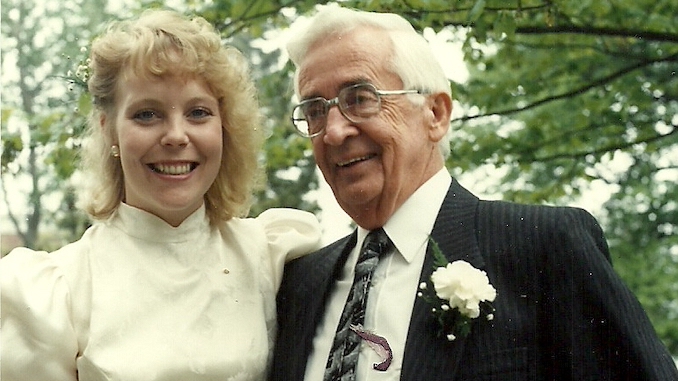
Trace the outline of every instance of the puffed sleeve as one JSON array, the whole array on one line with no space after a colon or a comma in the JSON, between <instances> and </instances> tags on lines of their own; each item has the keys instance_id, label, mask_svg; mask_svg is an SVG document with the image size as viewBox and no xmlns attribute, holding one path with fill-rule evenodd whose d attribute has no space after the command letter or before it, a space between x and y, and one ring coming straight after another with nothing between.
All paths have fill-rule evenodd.
<instances>
[{"instance_id":1,"label":"puffed sleeve","mask_svg":"<svg viewBox=\"0 0 678 381\"><path fill-rule=\"evenodd\" d=\"M20 248L14 250L0 261L0 271L1 321L0 326L1 380L6 381L27 381L44 380L57 381L77 381L76 362L78 344L71 317L69 288L61 270L51 259L49 253Z\"/></svg>"},{"instance_id":2,"label":"puffed sleeve","mask_svg":"<svg viewBox=\"0 0 678 381\"><path fill-rule=\"evenodd\" d=\"M284 208L272 208L260 214L257 218L262 223L268 242L268 246L274 274L274 284L279 285L281 279L284 263L319 249L321 245L321 229L317 218L311 213L299 210Z\"/></svg>"}]
</instances>

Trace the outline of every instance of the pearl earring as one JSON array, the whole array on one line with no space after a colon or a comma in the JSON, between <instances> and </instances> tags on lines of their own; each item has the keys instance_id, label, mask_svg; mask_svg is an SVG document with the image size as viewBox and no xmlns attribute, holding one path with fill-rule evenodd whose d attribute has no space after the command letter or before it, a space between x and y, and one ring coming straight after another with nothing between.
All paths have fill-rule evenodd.
<instances>
[{"instance_id":1,"label":"pearl earring","mask_svg":"<svg viewBox=\"0 0 678 381\"><path fill-rule=\"evenodd\" d=\"M115 158L119 158L120 156L119 146L115 145L112 145L111 148L111 156Z\"/></svg>"}]
</instances>

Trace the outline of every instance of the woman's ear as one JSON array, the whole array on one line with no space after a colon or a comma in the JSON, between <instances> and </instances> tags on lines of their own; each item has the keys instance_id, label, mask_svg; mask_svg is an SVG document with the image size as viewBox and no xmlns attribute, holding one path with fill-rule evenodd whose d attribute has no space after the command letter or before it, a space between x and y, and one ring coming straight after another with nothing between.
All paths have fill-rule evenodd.
<instances>
[{"instance_id":1,"label":"woman's ear","mask_svg":"<svg viewBox=\"0 0 678 381\"><path fill-rule=\"evenodd\" d=\"M113 144L117 144L112 142L117 140L114 133L113 127L111 126L111 122L108 118L107 114L104 112L99 112L99 125L100 129L106 140L111 142Z\"/></svg>"},{"instance_id":2,"label":"woman's ear","mask_svg":"<svg viewBox=\"0 0 678 381\"><path fill-rule=\"evenodd\" d=\"M429 133L430 140L437 142L445 136L450 126L451 114L453 106L452 105L452 101L448 93L437 93L429 96L428 102L428 106L430 109L432 117Z\"/></svg>"}]
</instances>

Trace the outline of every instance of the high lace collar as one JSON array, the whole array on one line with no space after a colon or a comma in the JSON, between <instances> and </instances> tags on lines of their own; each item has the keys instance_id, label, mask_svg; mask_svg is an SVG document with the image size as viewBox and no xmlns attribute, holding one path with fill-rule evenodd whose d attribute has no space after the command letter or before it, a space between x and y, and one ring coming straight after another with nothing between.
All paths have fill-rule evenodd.
<instances>
[{"instance_id":1,"label":"high lace collar","mask_svg":"<svg viewBox=\"0 0 678 381\"><path fill-rule=\"evenodd\" d=\"M190 215L177 227L172 226L160 218L152 214L124 203L121 203L116 213L109 219L108 223L133 237L149 241L158 242L180 242L195 239L198 235L208 233L210 229L208 217L207 219L204 204L198 209Z\"/></svg>"}]
</instances>

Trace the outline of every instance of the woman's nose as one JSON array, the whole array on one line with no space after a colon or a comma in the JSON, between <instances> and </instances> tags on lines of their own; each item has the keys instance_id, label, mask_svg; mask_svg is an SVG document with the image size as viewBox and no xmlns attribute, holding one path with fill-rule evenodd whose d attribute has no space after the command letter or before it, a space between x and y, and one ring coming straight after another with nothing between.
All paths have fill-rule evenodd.
<instances>
[{"instance_id":1,"label":"woman's nose","mask_svg":"<svg viewBox=\"0 0 678 381\"><path fill-rule=\"evenodd\" d=\"M169 117L167 121L167 127L164 135L161 140L161 144L167 146L184 146L188 144L189 138L186 129L186 121L182 118Z\"/></svg>"}]
</instances>

